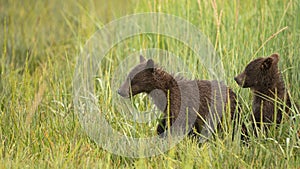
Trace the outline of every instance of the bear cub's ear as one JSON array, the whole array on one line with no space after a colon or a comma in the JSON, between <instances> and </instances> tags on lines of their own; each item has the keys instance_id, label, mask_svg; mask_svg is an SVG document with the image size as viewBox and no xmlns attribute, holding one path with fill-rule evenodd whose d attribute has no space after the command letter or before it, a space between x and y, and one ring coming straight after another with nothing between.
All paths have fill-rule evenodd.
<instances>
[{"instance_id":1,"label":"bear cub's ear","mask_svg":"<svg viewBox=\"0 0 300 169\"><path fill-rule=\"evenodd\" d=\"M143 55L140 55L140 63L142 63L146 61L146 60Z\"/></svg>"},{"instance_id":2,"label":"bear cub's ear","mask_svg":"<svg viewBox=\"0 0 300 169\"><path fill-rule=\"evenodd\" d=\"M277 64L279 60L279 54L275 53L271 55L270 58L272 58L274 63Z\"/></svg>"},{"instance_id":3,"label":"bear cub's ear","mask_svg":"<svg viewBox=\"0 0 300 169\"><path fill-rule=\"evenodd\" d=\"M152 71L154 70L154 61L152 59L148 59L146 64L146 68Z\"/></svg>"},{"instance_id":4,"label":"bear cub's ear","mask_svg":"<svg viewBox=\"0 0 300 169\"><path fill-rule=\"evenodd\" d=\"M267 57L269 58L266 58L263 62L261 66L262 69L265 70L269 69L272 65L273 59L271 57Z\"/></svg>"},{"instance_id":5,"label":"bear cub's ear","mask_svg":"<svg viewBox=\"0 0 300 169\"><path fill-rule=\"evenodd\" d=\"M273 54L269 57L264 60L261 66L262 69L264 70L271 69L269 68L273 65L271 64L277 64L279 60L279 55L276 53Z\"/></svg>"},{"instance_id":6,"label":"bear cub's ear","mask_svg":"<svg viewBox=\"0 0 300 169\"><path fill-rule=\"evenodd\" d=\"M146 62L146 69L148 69L152 71L154 70L154 61L151 59L146 60L146 58L144 56L140 55L140 63L142 63Z\"/></svg>"}]
</instances>

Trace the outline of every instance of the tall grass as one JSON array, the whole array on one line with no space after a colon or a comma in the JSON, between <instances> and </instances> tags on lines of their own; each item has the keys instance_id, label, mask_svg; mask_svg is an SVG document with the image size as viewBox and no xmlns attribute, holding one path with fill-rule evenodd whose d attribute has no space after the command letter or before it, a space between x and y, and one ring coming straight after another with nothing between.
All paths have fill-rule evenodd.
<instances>
[{"instance_id":1,"label":"tall grass","mask_svg":"<svg viewBox=\"0 0 300 169\"><path fill-rule=\"evenodd\" d=\"M300 168L300 140L296 137L296 133L300 128L298 110L292 109L296 120L294 125L291 120L281 126L282 132L275 132L272 137L261 136L257 137L251 137L248 144L243 144L237 139L232 141L230 137L215 138L201 145L188 138L185 139L165 154L149 158L133 159L115 155L103 149L90 139L81 127L72 102L72 82L77 57L85 43L93 33L107 23L124 15L143 12L162 12L172 14L183 18L192 23L209 38L221 58L225 71L227 84L237 93L242 104L242 112L246 122L251 112L251 95L249 90L239 88L233 80L234 76L244 69L245 65L252 59L261 56L266 56L276 52L280 54L280 60L279 65L288 88L292 96L293 101L299 103L300 38L300 1L296 0L284 1L280 0L272 1L199 1L186 1L182 0L174 1L119 1L115 0L109 1L59 1L55 0L49 1L9 1L1 0L0 7L0 122L1 129L0 134L0 166L6 168L151 168ZM109 102L110 94L115 91L109 91L110 80L120 60L124 59L127 55L142 48L153 47L177 51L177 54L189 68L193 77L202 78L208 78L203 67L195 67L194 63L188 59L192 54L178 42L167 37L141 35L124 41L118 46L113 48L107 56L103 67L102 79L108 79L102 83L107 91L99 90L99 97L107 101L99 102L111 118L112 124L116 124L116 129L129 135L136 131L137 136L144 136L154 132L154 122L142 125L134 124L130 127L123 124L123 119ZM137 99L138 106L143 107L151 106L149 102L144 103L145 99Z\"/></svg>"}]
</instances>

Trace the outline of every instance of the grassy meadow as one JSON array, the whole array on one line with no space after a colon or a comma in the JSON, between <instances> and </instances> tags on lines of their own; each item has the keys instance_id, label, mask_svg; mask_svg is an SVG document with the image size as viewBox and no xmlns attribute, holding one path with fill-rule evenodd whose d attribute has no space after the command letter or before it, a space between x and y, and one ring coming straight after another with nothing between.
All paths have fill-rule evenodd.
<instances>
[{"instance_id":1,"label":"grassy meadow","mask_svg":"<svg viewBox=\"0 0 300 169\"><path fill-rule=\"evenodd\" d=\"M237 93L242 109L243 121L249 124L252 97L250 89L242 89L234 82L233 77L243 70L247 63L254 58L270 55L275 52L280 54L279 66L288 89L294 102L300 104L300 0L278 0L272 1L248 0L244 1L200 0L187 1L183 0L172 1L168 0L141 1L120 1L116 0L106 1L81 0L77 1L66 0L38 1L31 0L17 1L0 0L0 158L0 168L300 168L300 140L296 135L300 128L299 110L292 108L292 118L281 124L278 129L267 136L262 134L256 137L251 136L247 144L242 143L238 137L232 141L231 136L232 131L228 130L222 137L217 137L199 145L194 140L187 138L165 153L157 156L146 158L132 158L115 155L101 148L84 131L74 110L72 85L77 58L86 42L96 31L109 22L126 15L145 12L162 12L178 16L192 23L209 38L221 59L227 84ZM110 83L121 60L130 54L146 48L159 48L172 51L177 54L186 66L191 70L192 77L205 79L209 77L205 69L195 64L190 50L182 44L171 38L155 35L140 35L124 40L110 50L99 71L103 84L97 89L101 109L107 113L108 119L117 130L126 135L132 135L143 137L155 132L155 122L144 124L134 124L121 117L113 103L112 95L115 91L111 90ZM150 102L144 103L145 98L135 100L141 107L150 106Z\"/></svg>"}]
</instances>

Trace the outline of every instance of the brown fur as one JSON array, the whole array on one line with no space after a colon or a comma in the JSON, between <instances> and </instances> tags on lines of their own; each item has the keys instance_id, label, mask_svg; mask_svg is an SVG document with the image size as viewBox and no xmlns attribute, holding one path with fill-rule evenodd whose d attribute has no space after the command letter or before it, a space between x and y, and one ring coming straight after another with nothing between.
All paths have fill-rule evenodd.
<instances>
[{"instance_id":1,"label":"brown fur","mask_svg":"<svg viewBox=\"0 0 300 169\"><path fill-rule=\"evenodd\" d=\"M178 117L180 122L176 124L182 129L186 129L184 122L188 121L189 127L194 126L197 132L200 133L205 121L201 118L206 119L209 115L211 105L217 105L222 108L215 111L219 113L225 110L224 104L230 105L230 110L232 117L236 106L236 97L235 93L221 82L202 80L188 80L181 78L177 78L168 73L155 65L152 59L146 60L141 55L140 59L140 63L132 69L125 81L121 86L118 91L119 94L124 97L129 98L135 95L143 92L149 94L158 108L164 112L164 116L157 128L157 133L162 134L167 128L167 120L170 119L170 127ZM194 117L196 120L195 124L189 119L193 119ZM163 95L159 94L158 90L163 92ZM168 107L170 110L170 116L168 116ZM186 119L186 110L188 113L188 119ZM169 97L169 102L165 99ZM200 118L197 113L198 113L202 116ZM217 89L221 89L221 91L215 90ZM194 90L196 86L197 90Z\"/></svg>"},{"instance_id":2,"label":"brown fur","mask_svg":"<svg viewBox=\"0 0 300 169\"><path fill-rule=\"evenodd\" d=\"M285 104L285 112L289 113L289 107L291 107L291 104L289 96L285 88L285 85L280 72L278 68L279 54L272 54L271 56L264 58L259 58L252 61L248 64L243 72L234 78L239 85L244 88L250 88L253 92L254 96L253 103L252 107L255 119L259 126L261 125L261 122L268 123L280 123L282 119L283 115L282 109L283 109Z\"/></svg>"}]
</instances>

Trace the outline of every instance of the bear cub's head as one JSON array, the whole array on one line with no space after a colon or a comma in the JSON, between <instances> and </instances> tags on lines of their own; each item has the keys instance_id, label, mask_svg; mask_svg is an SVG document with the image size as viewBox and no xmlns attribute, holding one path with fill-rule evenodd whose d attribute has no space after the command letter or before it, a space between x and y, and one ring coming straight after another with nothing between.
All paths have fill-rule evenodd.
<instances>
[{"instance_id":1,"label":"bear cub's head","mask_svg":"<svg viewBox=\"0 0 300 169\"><path fill-rule=\"evenodd\" d=\"M254 90L265 90L274 87L280 75L278 68L279 55L275 53L268 57L255 59L248 64L243 72L235 77L234 79L237 83L240 86L244 88L250 88Z\"/></svg>"},{"instance_id":2,"label":"bear cub's head","mask_svg":"<svg viewBox=\"0 0 300 169\"><path fill-rule=\"evenodd\" d=\"M154 68L154 61L151 59L146 60L141 54L140 59L140 63L133 68L128 75L125 80L117 91L119 95L123 96L121 97L129 98L143 92L148 93L150 93L153 89L154 91L154 74L153 76Z\"/></svg>"}]
</instances>

